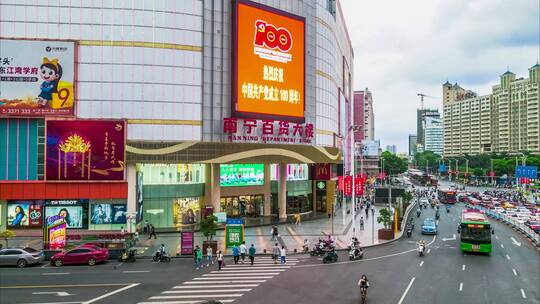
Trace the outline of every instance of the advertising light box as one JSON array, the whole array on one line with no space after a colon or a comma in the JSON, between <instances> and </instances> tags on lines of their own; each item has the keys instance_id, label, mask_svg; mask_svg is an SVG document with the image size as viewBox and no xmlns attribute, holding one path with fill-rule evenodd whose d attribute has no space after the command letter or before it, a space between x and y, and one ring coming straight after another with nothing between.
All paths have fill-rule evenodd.
<instances>
[{"instance_id":1,"label":"advertising light box","mask_svg":"<svg viewBox=\"0 0 540 304\"><path fill-rule=\"evenodd\" d=\"M0 116L70 116L74 115L75 95L74 89L75 69L75 54L76 44L72 41L55 41L49 40L45 41L13 39L0 39Z\"/></svg>"},{"instance_id":2,"label":"advertising light box","mask_svg":"<svg viewBox=\"0 0 540 304\"><path fill-rule=\"evenodd\" d=\"M241 118L254 118L267 119L285 118L292 121L304 122L305 96L305 18L298 16L250 1L238 0L235 6L233 21L233 85L232 108L233 116Z\"/></svg>"},{"instance_id":3,"label":"advertising light box","mask_svg":"<svg viewBox=\"0 0 540 304\"><path fill-rule=\"evenodd\" d=\"M220 186L224 187L235 186L257 186L264 185L264 164L233 164L229 165L220 165Z\"/></svg>"}]
</instances>

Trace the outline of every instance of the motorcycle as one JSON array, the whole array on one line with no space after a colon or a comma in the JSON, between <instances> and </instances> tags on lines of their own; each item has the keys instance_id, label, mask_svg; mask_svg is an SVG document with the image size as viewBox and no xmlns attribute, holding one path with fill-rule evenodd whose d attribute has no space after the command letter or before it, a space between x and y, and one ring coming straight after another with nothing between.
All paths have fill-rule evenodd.
<instances>
[{"instance_id":1,"label":"motorcycle","mask_svg":"<svg viewBox=\"0 0 540 304\"><path fill-rule=\"evenodd\" d=\"M446 210L447 213L450 213L450 208L447 207Z\"/></svg>"},{"instance_id":2,"label":"motorcycle","mask_svg":"<svg viewBox=\"0 0 540 304\"><path fill-rule=\"evenodd\" d=\"M304 244L302 247L304 253L310 252L309 251L309 246L308 244Z\"/></svg>"},{"instance_id":3,"label":"motorcycle","mask_svg":"<svg viewBox=\"0 0 540 304\"><path fill-rule=\"evenodd\" d=\"M325 254L326 252L326 251L322 249L318 246L315 246L311 252L310 250L310 256L320 256Z\"/></svg>"},{"instance_id":4,"label":"motorcycle","mask_svg":"<svg viewBox=\"0 0 540 304\"><path fill-rule=\"evenodd\" d=\"M422 256L424 256L425 248L425 246L423 245L419 245L418 250L420 258Z\"/></svg>"},{"instance_id":5,"label":"motorcycle","mask_svg":"<svg viewBox=\"0 0 540 304\"><path fill-rule=\"evenodd\" d=\"M153 256L153 261L158 262L156 261L163 262L170 262L171 260L171 259L166 253L162 254L158 249Z\"/></svg>"},{"instance_id":6,"label":"motorcycle","mask_svg":"<svg viewBox=\"0 0 540 304\"><path fill-rule=\"evenodd\" d=\"M136 260L135 256L137 252L136 249L130 249L126 250L123 250L123 251L118 258L119 262L135 262Z\"/></svg>"},{"instance_id":7,"label":"motorcycle","mask_svg":"<svg viewBox=\"0 0 540 304\"><path fill-rule=\"evenodd\" d=\"M436 219L439 219L440 217L440 213L437 211L435 215Z\"/></svg>"},{"instance_id":8,"label":"motorcycle","mask_svg":"<svg viewBox=\"0 0 540 304\"><path fill-rule=\"evenodd\" d=\"M416 213L418 218L419 216L420 218L421 212L419 209Z\"/></svg>"},{"instance_id":9,"label":"motorcycle","mask_svg":"<svg viewBox=\"0 0 540 304\"><path fill-rule=\"evenodd\" d=\"M406 232L407 233L407 237L410 238L412 234L412 229L409 227Z\"/></svg>"},{"instance_id":10,"label":"motorcycle","mask_svg":"<svg viewBox=\"0 0 540 304\"><path fill-rule=\"evenodd\" d=\"M334 251L329 251L324 255L323 259L323 263L327 264L325 263L337 262L338 258L338 256L336 252Z\"/></svg>"},{"instance_id":11,"label":"motorcycle","mask_svg":"<svg viewBox=\"0 0 540 304\"><path fill-rule=\"evenodd\" d=\"M360 248L351 248L349 252L349 260L353 260L362 259L363 257L363 250Z\"/></svg>"}]
</instances>

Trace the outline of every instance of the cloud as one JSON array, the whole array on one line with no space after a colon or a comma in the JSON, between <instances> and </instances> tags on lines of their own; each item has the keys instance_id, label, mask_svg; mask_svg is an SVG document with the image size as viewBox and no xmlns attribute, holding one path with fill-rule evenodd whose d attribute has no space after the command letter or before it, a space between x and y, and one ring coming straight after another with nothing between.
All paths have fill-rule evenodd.
<instances>
[{"instance_id":1,"label":"cloud","mask_svg":"<svg viewBox=\"0 0 540 304\"><path fill-rule=\"evenodd\" d=\"M527 0L455 0L451 1L435 0L430 1L418 0L399 1L389 0L373 0L367 1L341 0L355 55L354 88L358 90L368 87L373 93L376 128L376 137L381 139L382 145L397 144L399 152L408 152L408 133L416 133L416 109L420 104L417 92L437 97L439 99L427 98L425 106L442 108L442 84L448 79L451 83L458 82L462 87L484 94L490 93L491 86L497 83L500 75L509 67L519 77L527 77L527 69L538 61L540 44L539 21L539 2Z\"/></svg>"}]
</instances>

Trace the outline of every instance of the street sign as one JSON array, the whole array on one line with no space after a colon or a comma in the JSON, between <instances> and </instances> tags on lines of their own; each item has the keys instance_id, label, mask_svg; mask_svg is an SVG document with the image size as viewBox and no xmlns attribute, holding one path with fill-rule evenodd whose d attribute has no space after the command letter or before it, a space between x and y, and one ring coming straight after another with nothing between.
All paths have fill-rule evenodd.
<instances>
[{"instance_id":1,"label":"street sign","mask_svg":"<svg viewBox=\"0 0 540 304\"><path fill-rule=\"evenodd\" d=\"M534 166L516 166L515 173L516 178L533 178L533 179L538 177L538 167Z\"/></svg>"},{"instance_id":2,"label":"street sign","mask_svg":"<svg viewBox=\"0 0 540 304\"><path fill-rule=\"evenodd\" d=\"M233 218L228 218L226 223L225 234L225 240L226 248L231 248L236 245L239 246L244 240L244 224L243 219Z\"/></svg>"},{"instance_id":3,"label":"street sign","mask_svg":"<svg viewBox=\"0 0 540 304\"><path fill-rule=\"evenodd\" d=\"M440 166L439 164L439 172L442 173L446 172L446 168L445 164L441 164Z\"/></svg>"}]
</instances>

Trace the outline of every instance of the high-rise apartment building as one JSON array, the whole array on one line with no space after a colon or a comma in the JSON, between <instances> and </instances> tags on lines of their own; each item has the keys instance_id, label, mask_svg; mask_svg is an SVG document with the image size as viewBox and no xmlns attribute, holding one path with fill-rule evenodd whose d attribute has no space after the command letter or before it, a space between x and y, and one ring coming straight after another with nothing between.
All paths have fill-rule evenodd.
<instances>
[{"instance_id":1,"label":"high-rise apartment building","mask_svg":"<svg viewBox=\"0 0 540 304\"><path fill-rule=\"evenodd\" d=\"M540 79L540 65L536 64L529 69L529 78L516 78L515 74L509 71L501 75L499 84L492 86L492 93L488 95L478 96L473 92L447 82L443 85L444 125L444 156L450 156L468 154L491 153L514 153L526 150L535 153L540 153L540 99L539 95Z\"/></svg>"},{"instance_id":2,"label":"high-rise apartment building","mask_svg":"<svg viewBox=\"0 0 540 304\"><path fill-rule=\"evenodd\" d=\"M397 146L395 145L387 145L386 147L386 151L391 152L393 154L397 154Z\"/></svg>"},{"instance_id":3,"label":"high-rise apartment building","mask_svg":"<svg viewBox=\"0 0 540 304\"><path fill-rule=\"evenodd\" d=\"M373 103L372 94L367 87L365 90L357 91L354 92L355 106L355 124L361 123L363 127L363 139L370 140L374 140L374 118ZM362 111L356 111L360 104L362 107ZM363 114L360 118L362 112Z\"/></svg>"},{"instance_id":4,"label":"high-rise apartment building","mask_svg":"<svg viewBox=\"0 0 540 304\"><path fill-rule=\"evenodd\" d=\"M425 120L424 138L425 144L424 150L434 152L435 154L442 155L443 153L443 124L441 118L431 117L426 117Z\"/></svg>"}]
</instances>

